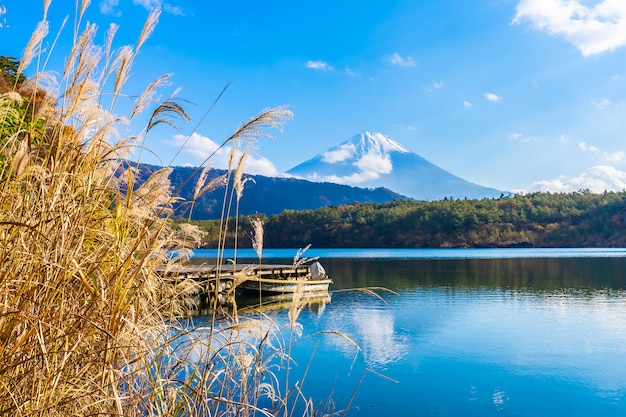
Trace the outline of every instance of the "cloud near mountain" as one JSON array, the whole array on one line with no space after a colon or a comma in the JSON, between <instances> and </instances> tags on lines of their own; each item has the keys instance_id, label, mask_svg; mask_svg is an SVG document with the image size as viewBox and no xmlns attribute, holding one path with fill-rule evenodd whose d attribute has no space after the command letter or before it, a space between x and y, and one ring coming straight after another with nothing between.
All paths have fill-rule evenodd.
<instances>
[{"instance_id":1,"label":"cloud near mountain","mask_svg":"<svg viewBox=\"0 0 626 417\"><path fill-rule=\"evenodd\" d=\"M587 170L575 177L560 176L559 178L550 180L544 180L533 183L526 192L572 192L587 189L595 193L601 193L605 191L621 191L626 190L626 172L622 171L611 166L602 165L598 165Z\"/></svg>"},{"instance_id":2,"label":"cloud near mountain","mask_svg":"<svg viewBox=\"0 0 626 417\"><path fill-rule=\"evenodd\" d=\"M197 159L196 163L201 163L210 157L211 167L219 169L227 169L230 157L231 147L227 146L220 148L218 144L209 138L194 132L190 137L183 135L175 135L170 143L174 148L181 149L185 152L192 155ZM249 174L269 176L279 176L280 174L275 165L268 159L264 157L248 154L245 164L245 171ZM235 157L238 160L242 154L238 151Z\"/></svg>"}]
</instances>

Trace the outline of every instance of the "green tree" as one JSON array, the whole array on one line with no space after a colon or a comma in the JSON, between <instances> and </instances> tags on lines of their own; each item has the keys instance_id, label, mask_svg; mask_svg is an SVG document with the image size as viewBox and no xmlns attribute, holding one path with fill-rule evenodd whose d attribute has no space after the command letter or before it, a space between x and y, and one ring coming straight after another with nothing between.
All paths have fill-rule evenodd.
<instances>
[{"instance_id":1,"label":"green tree","mask_svg":"<svg viewBox=\"0 0 626 417\"><path fill-rule=\"evenodd\" d=\"M0 75L4 83L0 82L0 93L4 92L11 88L14 88L22 84L26 79L23 73L18 73L19 65L19 61L16 57L10 56L0 56Z\"/></svg>"}]
</instances>

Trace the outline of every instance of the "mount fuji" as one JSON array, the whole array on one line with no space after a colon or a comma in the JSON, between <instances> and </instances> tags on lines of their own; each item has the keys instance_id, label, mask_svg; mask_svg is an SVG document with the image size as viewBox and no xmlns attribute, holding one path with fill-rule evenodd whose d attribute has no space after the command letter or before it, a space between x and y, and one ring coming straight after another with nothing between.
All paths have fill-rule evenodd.
<instances>
[{"instance_id":1,"label":"mount fuji","mask_svg":"<svg viewBox=\"0 0 626 417\"><path fill-rule=\"evenodd\" d=\"M471 183L442 169L385 135L380 133L364 132L319 154L287 171L287 173L295 177L316 182L330 182L366 188L384 187L403 195L418 200L438 200L446 198L467 198L471 199L496 198L509 193Z\"/></svg>"}]
</instances>

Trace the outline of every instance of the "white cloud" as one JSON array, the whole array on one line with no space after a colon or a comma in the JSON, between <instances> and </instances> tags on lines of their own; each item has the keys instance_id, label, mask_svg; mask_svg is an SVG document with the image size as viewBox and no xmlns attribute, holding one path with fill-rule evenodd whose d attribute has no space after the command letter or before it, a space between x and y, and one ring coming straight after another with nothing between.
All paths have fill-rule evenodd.
<instances>
[{"instance_id":1,"label":"white cloud","mask_svg":"<svg viewBox=\"0 0 626 417\"><path fill-rule=\"evenodd\" d=\"M310 60L305 63L305 67L311 69L322 71L334 71L334 67L330 65L327 62L319 60L312 61Z\"/></svg>"},{"instance_id":2,"label":"white cloud","mask_svg":"<svg viewBox=\"0 0 626 417\"><path fill-rule=\"evenodd\" d=\"M603 110L608 107L611 103L612 102L608 99L603 97L604 98L597 98L592 100L591 104L597 108L601 110Z\"/></svg>"},{"instance_id":3,"label":"white cloud","mask_svg":"<svg viewBox=\"0 0 626 417\"><path fill-rule=\"evenodd\" d=\"M473 106L473 104L469 101L463 101L463 105L468 108L474 107Z\"/></svg>"},{"instance_id":4,"label":"white cloud","mask_svg":"<svg viewBox=\"0 0 626 417\"><path fill-rule=\"evenodd\" d=\"M625 159L625 155L624 151L617 151L612 153L606 152L595 146L589 145L585 142L580 142L578 145L579 150L582 152L586 152L591 153L598 156L607 162L620 162Z\"/></svg>"},{"instance_id":5,"label":"white cloud","mask_svg":"<svg viewBox=\"0 0 626 417\"><path fill-rule=\"evenodd\" d=\"M598 0L594 6L587 6L576 0L521 0L516 7L516 14L512 23L519 24L524 21L529 21L532 27L538 30L544 31L551 35L562 37L573 45L585 56L613 50L626 44L626 3L622 0Z\"/></svg>"},{"instance_id":6,"label":"white cloud","mask_svg":"<svg viewBox=\"0 0 626 417\"><path fill-rule=\"evenodd\" d=\"M176 16L181 16L185 15L184 11L181 7L177 6L173 6L167 3L163 3L163 8L166 12Z\"/></svg>"},{"instance_id":7,"label":"white cloud","mask_svg":"<svg viewBox=\"0 0 626 417\"><path fill-rule=\"evenodd\" d=\"M400 129L410 131L412 132L417 130L416 126L412 125L398 124L394 124L393 123L392 128L396 129Z\"/></svg>"},{"instance_id":8,"label":"white cloud","mask_svg":"<svg viewBox=\"0 0 626 417\"><path fill-rule=\"evenodd\" d=\"M8 27L6 23L6 17L7 11L6 7L2 4L0 4L0 29L5 28L3 27Z\"/></svg>"},{"instance_id":9,"label":"white cloud","mask_svg":"<svg viewBox=\"0 0 626 417\"><path fill-rule=\"evenodd\" d=\"M136 5L140 5L149 10L161 4L161 0L133 0L133 4Z\"/></svg>"},{"instance_id":10,"label":"white cloud","mask_svg":"<svg viewBox=\"0 0 626 417\"><path fill-rule=\"evenodd\" d=\"M540 136L528 136L522 133L514 132L509 135L509 139L521 143L528 143L551 142L553 141L558 143L563 144L569 143L567 136L562 134L555 138L547 138ZM579 148L581 146L579 143Z\"/></svg>"},{"instance_id":11,"label":"white cloud","mask_svg":"<svg viewBox=\"0 0 626 417\"><path fill-rule=\"evenodd\" d=\"M428 92L431 93L440 89L443 87L443 82L434 82L429 86L424 89Z\"/></svg>"},{"instance_id":12,"label":"white cloud","mask_svg":"<svg viewBox=\"0 0 626 417\"><path fill-rule=\"evenodd\" d=\"M355 166L363 173L369 173L374 178L378 178L380 174L386 174L391 172L393 167L392 162L390 156L387 154L367 153L369 154L364 154L362 158L355 162Z\"/></svg>"},{"instance_id":13,"label":"white cloud","mask_svg":"<svg viewBox=\"0 0 626 417\"><path fill-rule=\"evenodd\" d=\"M261 175L274 177L281 175L278 170L272 162L268 159L264 157L254 157L249 155L245 162L245 167L244 171L249 174Z\"/></svg>"},{"instance_id":14,"label":"white cloud","mask_svg":"<svg viewBox=\"0 0 626 417\"><path fill-rule=\"evenodd\" d=\"M577 177L570 177L562 176L556 179L550 180L539 181L532 184L526 192L534 192L538 191L549 192L572 192L587 189L596 193L600 193L606 191L619 191L626 190L626 172L617 169L611 166L599 165L591 168L585 171Z\"/></svg>"},{"instance_id":15,"label":"white cloud","mask_svg":"<svg viewBox=\"0 0 626 417\"><path fill-rule=\"evenodd\" d=\"M174 6L161 0L133 0L132 3L143 7L148 10L152 10L155 7L162 7L165 12L175 15L184 15L184 12L182 8L178 6ZM119 0L101 0L99 4L100 13L108 15L119 16L123 13L118 8L119 4Z\"/></svg>"},{"instance_id":16,"label":"white cloud","mask_svg":"<svg viewBox=\"0 0 626 417\"><path fill-rule=\"evenodd\" d=\"M489 101L495 103L500 103L502 102L502 98L499 96L493 93L489 92L485 93L484 92L484 97Z\"/></svg>"},{"instance_id":17,"label":"white cloud","mask_svg":"<svg viewBox=\"0 0 626 417\"><path fill-rule=\"evenodd\" d=\"M402 67L415 67L415 64L416 65L414 60L411 56L403 57L396 52L394 52L388 59L391 64Z\"/></svg>"},{"instance_id":18,"label":"white cloud","mask_svg":"<svg viewBox=\"0 0 626 417\"><path fill-rule=\"evenodd\" d=\"M624 160L625 156L625 155L624 151L617 151L617 152L606 154L605 159L608 162L620 162Z\"/></svg>"},{"instance_id":19,"label":"white cloud","mask_svg":"<svg viewBox=\"0 0 626 417\"><path fill-rule=\"evenodd\" d=\"M516 141L524 142L525 137L524 136L524 135L520 133L515 132L510 134L510 139Z\"/></svg>"},{"instance_id":20,"label":"white cloud","mask_svg":"<svg viewBox=\"0 0 626 417\"><path fill-rule=\"evenodd\" d=\"M175 147L179 148L184 145L183 152L193 155L199 163L210 157L209 163L215 168L226 169L228 166L230 154L232 147L219 148L218 144L209 138L194 132L187 140L187 136L179 134L174 136L170 144ZM277 176L281 174L271 161L263 157L256 157L249 154L245 161L244 172L248 174L254 174L270 176ZM242 155L238 152L236 155L236 160Z\"/></svg>"},{"instance_id":21,"label":"white cloud","mask_svg":"<svg viewBox=\"0 0 626 417\"><path fill-rule=\"evenodd\" d=\"M133 5L140 5L146 9L151 11L155 7L161 6L165 12L175 15L184 15L184 12L182 8L178 6L174 6L161 0L133 0Z\"/></svg>"},{"instance_id":22,"label":"white cloud","mask_svg":"<svg viewBox=\"0 0 626 417\"><path fill-rule=\"evenodd\" d=\"M118 3L119 5L119 0L102 0L99 5L100 13L102 14L109 15L118 16L122 13L117 9Z\"/></svg>"},{"instance_id":23,"label":"white cloud","mask_svg":"<svg viewBox=\"0 0 626 417\"><path fill-rule=\"evenodd\" d=\"M342 176L334 175L324 176L317 174L305 177L309 180L320 182L329 182L350 185L357 185L366 182L378 179L381 174L387 174L392 172L393 167L391 159L388 154L378 153L370 153L362 156L359 160L355 161L352 165L356 167L357 171L349 175ZM331 163L342 162L353 157L354 153L353 146L345 145L334 152L326 152L322 154L324 162Z\"/></svg>"},{"instance_id":24,"label":"white cloud","mask_svg":"<svg viewBox=\"0 0 626 417\"><path fill-rule=\"evenodd\" d=\"M334 163L341 162L353 157L356 151L355 145L351 144L345 144L334 150L325 151L321 155L323 162L330 163Z\"/></svg>"},{"instance_id":25,"label":"white cloud","mask_svg":"<svg viewBox=\"0 0 626 417\"><path fill-rule=\"evenodd\" d=\"M578 145L580 151L583 152L590 152L595 154L599 154L600 153L600 149L599 148L592 145L589 145L585 142L580 142Z\"/></svg>"}]
</instances>

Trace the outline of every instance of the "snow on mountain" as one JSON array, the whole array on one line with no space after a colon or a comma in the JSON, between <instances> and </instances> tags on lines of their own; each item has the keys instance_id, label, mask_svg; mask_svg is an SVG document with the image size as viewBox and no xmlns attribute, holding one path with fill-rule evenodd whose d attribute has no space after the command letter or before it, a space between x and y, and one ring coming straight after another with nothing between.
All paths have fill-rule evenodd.
<instances>
[{"instance_id":1,"label":"snow on mountain","mask_svg":"<svg viewBox=\"0 0 626 417\"><path fill-rule=\"evenodd\" d=\"M291 169L287 173L299 178L319 182L330 182L368 188L385 187L398 193L417 200L437 200L445 198L498 198L503 191L481 186L464 180L440 168L383 134L379 133L364 132L323 152Z\"/></svg>"}]
</instances>

